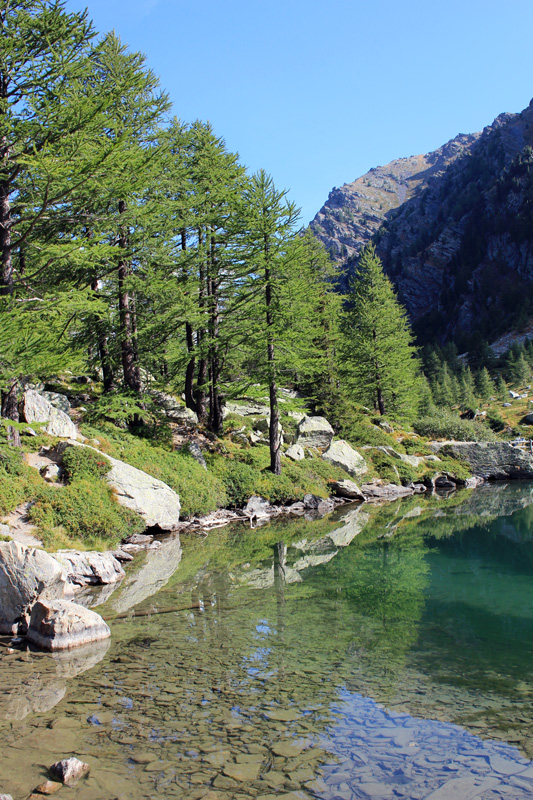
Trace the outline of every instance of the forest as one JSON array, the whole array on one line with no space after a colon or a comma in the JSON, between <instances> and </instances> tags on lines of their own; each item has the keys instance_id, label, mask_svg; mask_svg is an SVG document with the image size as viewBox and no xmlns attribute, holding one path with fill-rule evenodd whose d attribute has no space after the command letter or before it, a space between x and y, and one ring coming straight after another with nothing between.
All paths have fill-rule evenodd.
<instances>
[{"instance_id":1,"label":"forest","mask_svg":"<svg viewBox=\"0 0 533 800\"><path fill-rule=\"evenodd\" d=\"M0 45L0 375L3 428L10 444L19 444L19 399L24 386L33 380L47 380L64 370L95 376L100 389L92 414L118 420L144 436L155 428L153 391L162 388L183 399L204 430L215 436L222 435L225 402L243 396L269 398L270 471L280 475L279 392L286 386L306 396L314 413L326 415L338 433L349 437L363 408L380 417L389 415L406 423L439 418L438 406L463 413L474 415L476 403L506 392L506 381L525 380L530 372L525 352L512 351L509 369L490 354L486 342L473 342L469 363L447 348L417 349L405 314L372 246L366 247L344 296L342 275L316 238L300 225L298 208L263 169L251 175L207 121L180 121L144 56L125 47L115 33L98 35L85 11L70 14L60 0L15 0L0 11L3 35Z\"/></svg>"}]
</instances>

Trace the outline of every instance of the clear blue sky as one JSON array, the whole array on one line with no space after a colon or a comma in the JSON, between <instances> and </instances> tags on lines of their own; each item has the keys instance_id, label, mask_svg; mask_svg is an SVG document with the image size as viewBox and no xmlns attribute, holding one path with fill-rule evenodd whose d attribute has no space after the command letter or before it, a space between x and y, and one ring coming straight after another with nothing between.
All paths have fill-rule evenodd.
<instances>
[{"instance_id":1,"label":"clear blue sky","mask_svg":"<svg viewBox=\"0 0 533 800\"><path fill-rule=\"evenodd\" d=\"M278 188L288 188L291 197L302 209L302 223L308 223L326 199L331 188L353 180L371 168L396 158L431 151L457 134L478 131L503 111L522 111L533 95L533 2L527 0L450 0L443 4L420 0L335 0L328 4L313 0L113 0L67 1L70 10L87 6L98 31L114 30L131 49L143 51L173 101L173 113L184 121L208 120L252 172L262 167L272 175Z\"/></svg>"}]
</instances>

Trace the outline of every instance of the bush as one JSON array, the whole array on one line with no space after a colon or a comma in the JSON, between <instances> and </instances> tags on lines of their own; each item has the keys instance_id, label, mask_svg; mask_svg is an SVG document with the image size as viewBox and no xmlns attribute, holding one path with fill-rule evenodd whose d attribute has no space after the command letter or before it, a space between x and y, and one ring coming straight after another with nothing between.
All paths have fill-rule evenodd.
<instances>
[{"instance_id":1,"label":"bush","mask_svg":"<svg viewBox=\"0 0 533 800\"><path fill-rule=\"evenodd\" d=\"M422 418L414 423L413 426L418 434L429 438L444 439L450 439L458 441L496 441L497 438L490 428L478 422L460 419L457 415L442 408L438 414Z\"/></svg>"},{"instance_id":2,"label":"bush","mask_svg":"<svg viewBox=\"0 0 533 800\"><path fill-rule=\"evenodd\" d=\"M37 486L41 484L42 480L36 471L24 463L21 451L7 446L0 449L0 514L7 514L19 505L29 499Z\"/></svg>"},{"instance_id":3,"label":"bush","mask_svg":"<svg viewBox=\"0 0 533 800\"><path fill-rule=\"evenodd\" d=\"M261 480L261 473L256 469L244 463L234 460L228 460L223 462L217 462L217 473L223 482L226 490L227 501L230 505L239 507L245 504L251 495L259 493L257 488Z\"/></svg>"},{"instance_id":4,"label":"bush","mask_svg":"<svg viewBox=\"0 0 533 800\"><path fill-rule=\"evenodd\" d=\"M145 529L145 522L131 510L122 507L117 503L110 488L103 483L80 477L72 484L60 489L45 486L41 487L35 502L29 510L29 518L37 527L44 543L49 546L54 544L54 538L60 528L70 539L77 539L87 546L101 546L102 541L109 547L114 546L124 538L132 533L141 532Z\"/></svg>"},{"instance_id":5,"label":"bush","mask_svg":"<svg viewBox=\"0 0 533 800\"><path fill-rule=\"evenodd\" d=\"M101 479L108 473L111 468L111 464L105 456L84 447L76 446L72 446L67 448L63 456L62 464L66 479L70 483L75 480L80 479Z\"/></svg>"}]
</instances>

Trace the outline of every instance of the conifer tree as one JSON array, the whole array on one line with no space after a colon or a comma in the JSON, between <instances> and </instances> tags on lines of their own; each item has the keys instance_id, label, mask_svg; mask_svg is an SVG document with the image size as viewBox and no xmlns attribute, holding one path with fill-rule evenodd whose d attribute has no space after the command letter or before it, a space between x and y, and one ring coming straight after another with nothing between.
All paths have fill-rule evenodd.
<instances>
[{"instance_id":1,"label":"conifer tree","mask_svg":"<svg viewBox=\"0 0 533 800\"><path fill-rule=\"evenodd\" d=\"M494 390L494 385L486 366L477 373L475 381L476 391L478 397L483 400L488 400L491 396Z\"/></svg>"},{"instance_id":2,"label":"conifer tree","mask_svg":"<svg viewBox=\"0 0 533 800\"><path fill-rule=\"evenodd\" d=\"M278 396L281 365L289 358L295 358L304 340L301 325L308 329L308 321L305 317L304 304L309 295L309 281L305 272L300 243L295 238L295 225L300 212L286 197L287 192L276 189L272 178L262 170L253 175L243 196L242 213L246 221L243 254L246 265L247 276L241 288L241 301L249 322L247 341L251 371L251 382L255 381L268 385L270 413L269 435L271 471L278 476L281 472L281 461Z\"/></svg>"},{"instance_id":3,"label":"conifer tree","mask_svg":"<svg viewBox=\"0 0 533 800\"><path fill-rule=\"evenodd\" d=\"M393 413L411 414L415 407L418 363L405 311L398 302L389 279L385 276L372 244L364 251L350 285L348 304L343 317L343 366L346 383L356 399L375 408L380 414Z\"/></svg>"}]
</instances>

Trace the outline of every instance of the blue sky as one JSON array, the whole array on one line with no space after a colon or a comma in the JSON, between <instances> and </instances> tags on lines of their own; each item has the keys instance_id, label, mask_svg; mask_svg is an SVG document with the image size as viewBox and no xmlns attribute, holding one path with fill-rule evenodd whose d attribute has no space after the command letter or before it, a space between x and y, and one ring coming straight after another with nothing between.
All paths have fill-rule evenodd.
<instances>
[{"instance_id":1,"label":"blue sky","mask_svg":"<svg viewBox=\"0 0 533 800\"><path fill-rule=\"evenodd\" d=\"M173 101L173 113L184 121L208 120L251 172L264 167L302 210L302 223L307 224L325 201L331 188L353 180L371 168L399 157L428 152L458 134L480 130L502 111L522 111L533 95L533 3L529 0L448 0L445 4L418 0L332 0L330 5L314 0L91 0L87 3L67 0L70 11L87 6L98 31L113 30L134 50L142 50Z\"/></svg>"}]
</instances>

